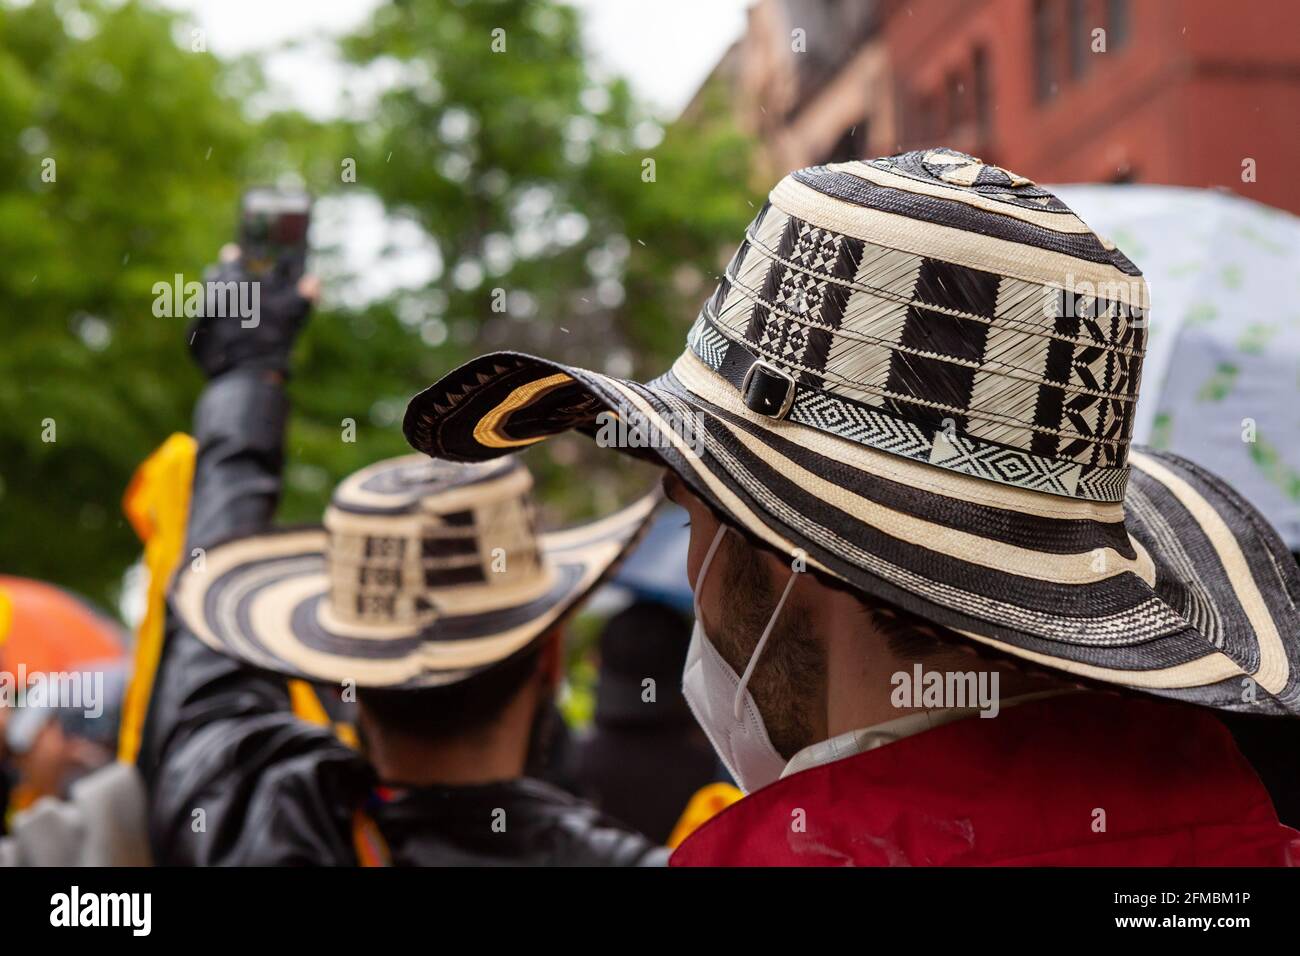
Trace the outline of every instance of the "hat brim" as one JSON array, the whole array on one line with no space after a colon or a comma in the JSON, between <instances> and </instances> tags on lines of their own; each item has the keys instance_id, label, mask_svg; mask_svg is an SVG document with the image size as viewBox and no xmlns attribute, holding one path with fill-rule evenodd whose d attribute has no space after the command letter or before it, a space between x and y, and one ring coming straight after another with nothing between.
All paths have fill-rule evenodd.
<instances>
[{"instance_id":1,"label":"hat brim","mask_svg":"<svg viewBox=\"0 0 1300 956\"><path fill-rule=\"evenodd\" d=\"M1259 514L1216 477L1177 456L1144 450L1132 455L1133 470L1124 502L1088 502L1025 489L934 466L748 409L730 384L688 350L665 375L645 385L517 353L493 353L461 366L411 401L403 427L412 446L434 457L473 462L506 454L572 428L599 436L604 411L641 422L643 443L617 442L618 451L659 458L709 504L758 541L785 555L802 554L810 565L869 595L880 597L1002 652L1086 679L1227 710L1280 714L1300 714L1300 579L1294 558Z\"/></svg>"},{"instance_id":2,"label":"hat brim","mask_svg":"<svg viewBox=\"0 0 1300 956\"><path fill-rule=\"evenodd\" d=\"M228 541L206 548L201 566L185 565L173 583L169 603L184 625L209 647L265 670L319 683L351 682L360 687L411 688L434 686L461 680L510 657L552 627L599 585L635 543L662 497L657 490L615 514L587 525L539 536L539 547L549 574L540 587L513 596L492 590L494 606L440 615L421 629L401 625L349 626L329 613L326 545L328 534L323 527L284 529Z\"/></svg>"}]
</instances>

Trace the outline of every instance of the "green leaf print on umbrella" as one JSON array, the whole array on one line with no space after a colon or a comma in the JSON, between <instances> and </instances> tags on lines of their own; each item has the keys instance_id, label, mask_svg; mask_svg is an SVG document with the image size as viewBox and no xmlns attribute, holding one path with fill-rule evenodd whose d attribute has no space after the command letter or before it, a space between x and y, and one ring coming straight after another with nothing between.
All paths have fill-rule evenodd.
<instances>
[{"instance_id":1,"label":"green leaf print on umbrella","mask_svg":"<svg viewBox=\"0 0 1300 956\"><path fill-rule=\"evenodd\" d=\"M1300 472L1283 462L1276 449L1257 436L1255 441L1251 443L1250 454L1252 459L1270 482L1279 488L1293 501L1300 501Z\"/></svg>"},{"instance_id":2,"label":"green leaf print on umbrella","mask_svg":"<svg viewBox=\"0 0 1300 956\"><path fill-rule=\"evenodd\" d=\"M1173 417L1171 412L1158 412L1154 419L1150 439L1150 446L1157 450L1166 450L1170 449L1173 424Z\"/></svg>"},{"instance_id":3,"label":"green leaf print on umbrella","mask_svg":"<svg viewBox=\"0 0 1300 956\"><path fill-rule=\"evenodd\" d=\"M1215 372L1204 384L1197 394L1198 401L1222 401L1231 392L1240 370L1235 364L1227 362L1220 362L1217 367Z\"/></svg>"},{"instance_id":4,"label":"green leaf print on umbrella","mask_svg":"<svg viewBox=\"0 0 1300 956\"><path fill-rule=\"evenodd\" d=\"M1238 342L1238 347L1243 354L1259 355L1263 354L1269 341L1278 331L1277 325L1273 323L1261 323L1253 323L1245 329Z\"/></svg>"},{"instance_id":5,"label":"green leaf print on umbrella","mask_svg":"<svg viewBox=\"0 0 1300 956\"><path fill-rule=\"evenodd\" d=\"M1236 230L1239 234L1250 241L1275 254L1285 254L1289 249L1284 243L1273 240L1262 233L1252 225L1242 223Z\"/></svg>"},{"instance_id":6,"label":"green leaf print on umbrella","mask_svg":"<svg viewBox=\"0 0 1300 956\"><path fill-rule=\"evenodd\" d=\"M1129 228L1118 228L1109 237L1116 247L1123 251L1126 256L1135 261L1140 260L1146 256L1147 252L1145 246Z\"/></svg>"}]
</instances>

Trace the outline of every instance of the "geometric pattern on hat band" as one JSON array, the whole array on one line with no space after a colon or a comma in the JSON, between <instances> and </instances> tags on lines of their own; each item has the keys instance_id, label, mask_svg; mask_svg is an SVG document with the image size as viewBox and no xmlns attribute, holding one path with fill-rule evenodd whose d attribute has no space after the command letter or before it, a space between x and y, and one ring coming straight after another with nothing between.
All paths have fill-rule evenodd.
<instances>
[{"instance_id":1,"label":"geometric pattern on hat band","mask_svg":"<svg viewBox=\"0 0 1300 956\"><path fill-rule=\"evenodd\" d=\"M787 214L769 202L760 211L688 337L689 348L708 366L719 369L732 342L793 376L799 387L789 418L864 444L992 481L1088 500L1115 501L1123 499L1129 442L1145 343L1145 311L1126 302L989 272L867 242Z\"/></svg>"},{"instance_id":2,"label":"geometric pattern on hat band","mask_svg":"<svg viewBox=\"0 0 1300 956\"><path fill-rule=\"evenodd\" d=\"M398 535L388 530L374 533L331 532L328 541L329 602L337 619L352 623L412 625L426 623L438 616L437 594L453 588L506 586L542 575L541 557L531 525L531 510L525 502L503 502L488 506L487 512L507 511L523 517L511 537L501 532L491 534L474 526L474 511L460 513L472 521L466 528L471 534L447 535L445 526L413 522L408 532ZM508 563L494 572L490 567L492 550L498 548L509 556Z\"/></svg>"},{"instance_id":3,"label":"geometric pattern on hat band","mask_svg":"<svg viewBox=\"0 0 1300 956\"><path fill-rule=\"evenodd\" d=\"M479 594L484 602L496 588L543 587L548 578L539 547L530 477L514 459L483 466L454 466L417 455L379 463L358 476L389 506L382 510L373 503L367 511L345 510L338 505L355 503L358 482L347 482L326 514L329 605L336 619L350 624L424 626L439 616L441 602L454 592L461 604ZM443 510L438 504L473 484L476 500L456 504L452 510Z\"/></svg>"},{"instance_id":4,"label":"geometric pattern on hat band","mask_svg":"<svg viewBox=\"0 0 1300 956\"><path fill-rule=\"evenodd\" d=\"M952 435L942 427L926 427L825 391L800 390L786 419L882 451L984 479L1026 489L1099 502L1123 502L1128 468L1094 466L1043 457L1010 447L974 440L968 436ZM699 318L688 335L688 347L707 366L718 372L731 341L719 332L706 317Z\"/></svg>"}]
</instances>

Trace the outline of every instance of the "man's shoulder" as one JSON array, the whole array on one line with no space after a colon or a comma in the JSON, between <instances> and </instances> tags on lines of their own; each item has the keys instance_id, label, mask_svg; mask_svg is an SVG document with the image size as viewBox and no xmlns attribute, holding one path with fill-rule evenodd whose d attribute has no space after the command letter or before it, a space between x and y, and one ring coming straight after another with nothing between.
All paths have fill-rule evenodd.
<instances>
[{"instance_id":1,"label":"man's shoulder","mask_svg":"<svg viewBox=\"0 0 1300 956\"><path fill-rule=\"evenodd\" d=\"M245 820L248 850L256 857L248 862L281 865L353 865L355 861L350 825L356 810L363 805L376 776L363 756L320 727L302 728L305 744L310 737L310 747L266 766L256 783Z\"/></svg>"},{"instance_id":2,"label":"man's shoulder","mask_svg":"<svg viewBox=\"0 0 1300 956\"><path fill-rule=\"evenodd\" d=\"M375 777L364 756L337 739L327 728L317 727L286 713L265 715L250 723L257 732L229 745L256 743L259 752L239 761L209 752L195 751L193 764L207 762L218 772L229 775L232 764L239 779L191 789L193 807L183 807L167 801L154 812L169 824L170 841L166 856L176 862L210 865L351 865L354 861L350 832L352 813L361 805ZM208 824L228 819L240 820L237 831L210 835ZM169 765L169 773L203 775L203 766Z\"/></svg>"},{"instance_id":3,"label":"man's shoulder","mask_svg":"<svg viewBox=\"0 0 1300 956\"><path fill-rule=\"evenodd\" d=\"M1264 788L1213 715L1187 705L1108 695L1075 695L1010 707L995 720L962 720L869 751L795 773L735 803L690 835L673 858L674 865L1083 865L1284 865L1300 857L1300 835L1279 824Z\"/></svg>"},{"instance_id":4,"label":"man's shoulder","mask_svg":"<svg viewBox=\"0 0 1300 956\"><path fill-rule=\"evenodd\" d=\"M653 866L666 864L667 850L657 846L643 835L609 816L587 801L578 798L548 783L529 778L515 782L522 798L543 824L555 834L559 854L564 858L555 861L571 865Z\"/></svg>"},{"instance_id":5,"label":"man's shoulder","mask_svg":"<svg viewBox=\"0 0 1300 956\"><path fill-rule=\"evenodd\" d=\"M666 864L667 852L637 832L602 813L598 808L551 784L530 777L471 787L433 787L405 794L381 811L381 829L401 842L393 847L395 859L412 865L492 865L653 866Z\"/></svg>"}]
</instances>

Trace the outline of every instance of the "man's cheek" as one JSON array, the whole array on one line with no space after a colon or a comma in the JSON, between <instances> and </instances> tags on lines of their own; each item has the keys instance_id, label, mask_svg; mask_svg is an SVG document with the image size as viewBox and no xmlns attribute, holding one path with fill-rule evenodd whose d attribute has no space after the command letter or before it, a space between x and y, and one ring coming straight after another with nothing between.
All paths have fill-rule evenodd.
<instances>
[{"instance_id":1,"label":"man's cheek","mask_svg":"<svg viewBox=\"0 0 1300 956\"><path fill-rule=\"evenodd\" d=\"M693 589L698 581L699 572L709 548L716 534L718 523L706 507L689 507L690 521L690 543L688 551L688 578Z\"/></svg>"}]
</instances>

